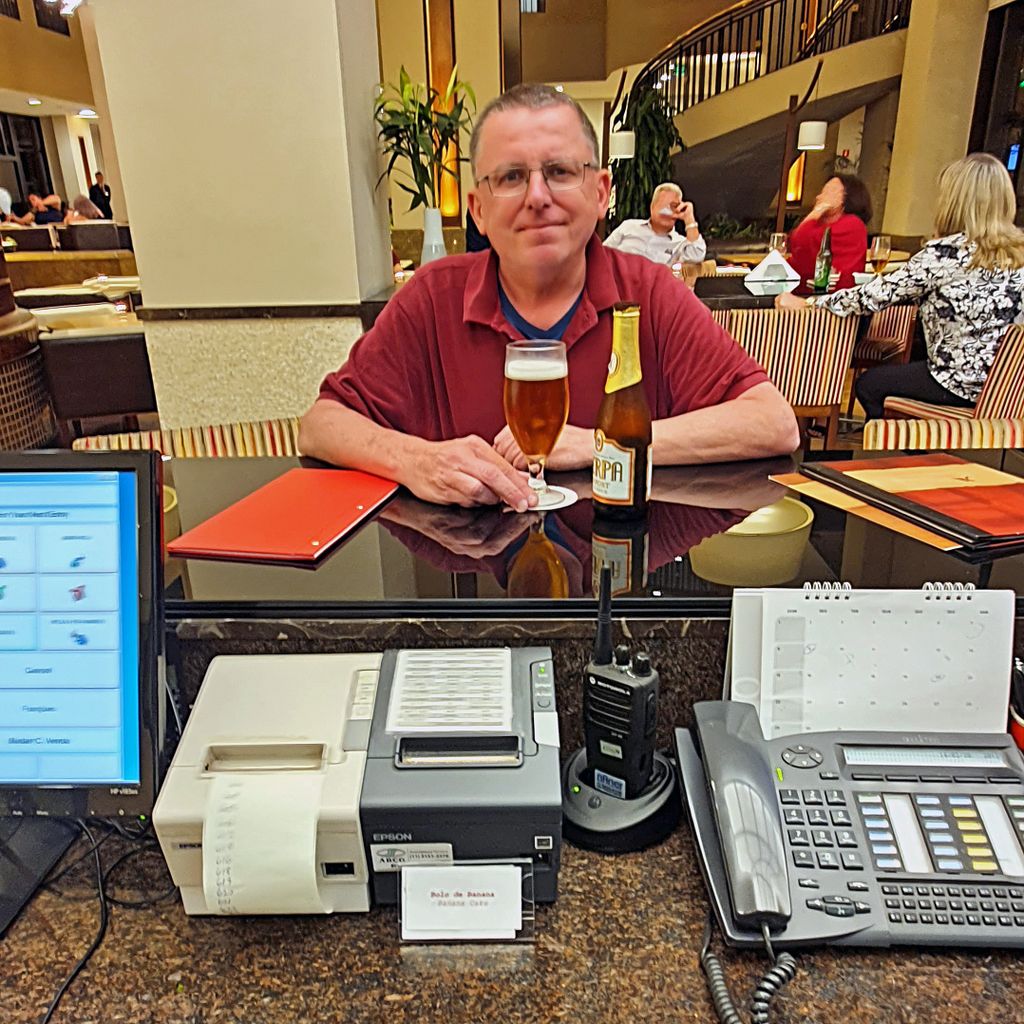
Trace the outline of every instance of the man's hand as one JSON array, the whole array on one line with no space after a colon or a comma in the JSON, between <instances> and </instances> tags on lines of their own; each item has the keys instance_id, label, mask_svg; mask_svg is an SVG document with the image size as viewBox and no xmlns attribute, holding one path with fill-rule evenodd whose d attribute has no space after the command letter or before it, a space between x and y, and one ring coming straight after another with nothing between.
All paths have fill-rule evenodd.
<instances>
[{"instance_id":1,"label":"man's hand","mask_svg":"<svg viewBox=\"0 0 1024 1024\"><path fill-rule=\"evenodd\" d=\"M480 437L472 435L443 442L423 442L415 451L401 480L418 498L438 504L453 504L467 507L504 502L521 513L536 502L527 479Z\"/></svg>"},{"instance_id":2,"label":"man's hand","mask_svg":"<svg viewBox=\"0 0 1024 1024\"><path fill-rule=\"evenodd\" d=\"M676 206L676 217L683 222L684 226L695 222L696 218L693 203L688 201L683 201Z\"/></svg>"},{"instance_id":3,"label":"man's hand","mask_svg":"<svg viewBox=\"0 0 1024 1024\"><path fill-rule=\"evenodd\" d=\"M593 461L593 430L566 424L555 447L545 463L546 467L555 472L590 467ZM494 450L515 469L528 470L527 461L518 446L508 426L505 426L494 439Z\"/></svg>"},{"instance_id":4,"label":"man's hand","mask_svg":"<svg viewBox=\"0 0 1024 1024\"><path fill-rule=\"evenodd\" d=\"M497 509L480 511L443 508L406 497L400 497L385 506L378 518L414 530L457 556L480 560L503 552L522 534L528 529L539 513L512 515Z\"/></svg>"},{"instance_id":5,"label":"man's hand","mask_svg":"<svg viewBox=\"0 0 1024 1024\"><path fill-rule=\"evenodd\" d=\"M807 309L808 305L804 299L786 291L775 296L774 304L777 309Z\"/></svg>"}]
</instances>

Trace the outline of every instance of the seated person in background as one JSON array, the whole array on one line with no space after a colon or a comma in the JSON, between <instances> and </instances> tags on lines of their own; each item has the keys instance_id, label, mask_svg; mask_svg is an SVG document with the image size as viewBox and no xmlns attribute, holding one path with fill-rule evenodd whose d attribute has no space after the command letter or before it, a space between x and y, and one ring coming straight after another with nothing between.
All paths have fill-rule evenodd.
<instances>
[{"instance_id":1,"label":"seated person in background","mask_svg":"<svg viewBox=\"0 0 1024 1024\"><path fill-rule=\"evenodd\" d=\"M813 278L816 259L825 229L831 227L830 246L832 254L832 269L840 274L837 288L848 288L854 285L853 272L864 272L867 246L867 224L873 215L869 193L861 180L853 175L837 174L828 180L816 198L814 207L805 219L789 234L790 263L803 283Z\"/></svg>"},{"instance_id":2,"label":"seated person in background","mask_svg":"<svg viewBox=\"0 0 1024 1024\"><path fill-rule=\"evenodd\" d=\"M506 342L524 337L561 338L567 347L570 396L569 422L547 464L554 471L592 465L594 428L610 358L612 306L627 299L640 304L640 344L645 386L654 419L653 458L660 465L774 456L795 449L799 437L791 408L754 361L724 332L687 287L646 260L603 247L593 230L607 208L611 178L598 164L596 136L588 119L574 99L548 86L524 84L493 100L477 118L469 157L476 182L468 198L474 220L494 246L489 252L459 254L428 263L384 308L374 326L353 347L346 365L323 381L319 399L301 421L299 447L306 454L394 479L428 502L469 506L503 501L520 511L535 503L525 475L511 465L521 456L505 423L502 402Z\"/></svg>"},{"instance_id":3,"label":"seated person in background","mask_svg":"<svg viewBox=\"0 0 1024 1024\"><path fill-rule=\"evenodd\" d=\"M857 379L856 394L870 420L884 416L884 399L890 395L917 399L929 403L966 407L975 405L1006 327L1024 319L1024 232L1014 226L1015 198L1009 173L994 156L977 152L947 166L939 175L935 238L904 265L857 288L806 300L842 316L872 313L898 303L920 303L920 317L927 344L927 361L869 369ZM781 308L802 307L805 300L783 294L775 300Z\"/></svg>"},{"instance_id":4,"label":"seated person in background","mask_svg":"<svg viewBox=\"0 0 1024 1024\"><path fill-rule=\"evenodd\" d=\"M11 219L24 226L41 225L52 223L61 223L65 217L62 208L62 201L59 196L52 194L48 195L45 199L34 193L27 195L28 211L24 216L15 216Z\"/></svg>"},{"instance_id":5,"label":"seated person in background","mask_svg":"<svg viewBox=\"0 0 1024 1024\"><path fill-rule=\"evenodd\" d=\"M80 194L73 200L68 209L64 219L64 224L85 221L104 219L103 212L85 195Z\"/></svg>"},{"instance_id":6,"label":"seated person in background","mask_svg":"<svg viewBox=\"0 0 1024 1024\"><path fill-rule=\"evenodd\" d=\"M12 210L12 198L10 192L6 189L0 186L0 224L7 223L11 216Z\"/></svg>"},{"instance_id":7,"label":"seated person in background","mask_svg":"<svg viewBox=\"0 0 1024 1024\"><path fill-rule=\"evenodd\" d=\"M624 220L605 240L605 245L618 250L643 256L654 262L671 265L677 263L701 263L706 257L706 244L700 233L692 202L683 202L682 192L678 185L668 182L656 187L651 199L649 219ZM674 229L677 220L682 222L684 234L680 235Z\"/></svg>"}]
</instances>

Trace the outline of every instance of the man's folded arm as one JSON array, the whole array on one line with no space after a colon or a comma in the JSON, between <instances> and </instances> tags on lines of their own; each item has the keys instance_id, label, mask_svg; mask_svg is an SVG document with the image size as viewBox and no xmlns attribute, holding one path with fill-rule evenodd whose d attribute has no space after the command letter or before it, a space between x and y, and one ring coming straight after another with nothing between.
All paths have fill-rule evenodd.
<instances>
[{"instance_id":1,"label":"man's folded arm","mask_svg":"<svg viewBox=\"0 0 1024 1024\"><path fill-rule=\"evenodd\" d=\"M501 458L488 443L475 435L444 441L429 441L378 425L360 413L334 400L320 398L301 420L298 444L302 453L336 465L371 472L402 484L419 497L430 502L467 506L506 503L521 512L535 502L525 477Z\"/></svg>"},{"instance_id":2,"label":"man's folded arm","mask_svg":"<svg viewBox=\"0 0 1024 1024\"><path fill-rule=\"evenodd\" d=\"M791 406L771 383L762 381L735 398L715 405L655 421L653 425L653 456L656 465L676 465L764 458L792 452L799 444L799 431Z\"/></svg>"}]
</instances>

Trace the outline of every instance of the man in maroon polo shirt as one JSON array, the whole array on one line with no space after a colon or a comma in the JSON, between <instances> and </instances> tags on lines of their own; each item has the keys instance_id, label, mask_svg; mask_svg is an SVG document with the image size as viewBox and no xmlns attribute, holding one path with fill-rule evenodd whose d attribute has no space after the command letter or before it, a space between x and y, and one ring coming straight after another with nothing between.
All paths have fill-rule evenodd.
<instances>
[{"instance_id":1,"label":"man in maroon polo shirt","mask_svg":"<svg viewBox=\"0 0 1024 1024\"><path fill-rule=\"evenodd\" d=\"M492 242L492 251L454 256L426 265L385 307L373 328L354 345L347 363L324 380L318 400L302 420L299 442L302 452L341 465L367 470L398 481L424 500L466 506L504 501L522 511L533 502L521 455L504 421L502 398L505 343L521 337L561 337L567 348L570 394L569 422L547 464L553 470L586 467L593 458L593 429L611 353L611 306L620 301L639 302L644 383L654 418L653 449L655 464L679 464L763 457L791 452L799 442L793 411L762 371L716 323L692 292L662 265L602 247L593 230L608 208L610 176L598 166L596 137L588 119L573 99L547 86L519 86L491 102L479 116L470 145L475 185L468 195L472 218Z\"/></svg>"}]
</instances>

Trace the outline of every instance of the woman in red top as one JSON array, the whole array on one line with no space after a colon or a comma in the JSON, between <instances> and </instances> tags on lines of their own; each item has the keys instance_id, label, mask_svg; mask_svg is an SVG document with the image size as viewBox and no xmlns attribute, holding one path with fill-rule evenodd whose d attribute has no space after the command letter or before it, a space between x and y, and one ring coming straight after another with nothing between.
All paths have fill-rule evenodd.
<instances>
[{"instance_id":1,"label":"woman in red top","mask_svg":"<svg viewBox=\"0 0 1024 1024\"><path fill-rule=\"evenodd\" d=\"M838 174L828 180L816 198L814 207L801 224L791 232L789 237L790 263L799 274L802 283L813 279L815 263L825 228L831 228L830 246L832 253L832 269L840 274L837 288L848 288L854 285L853 272L864 272L867 243L866 225L872 215L871 199L862 180L852 175Z\"/></svg>"}]
</instances>

